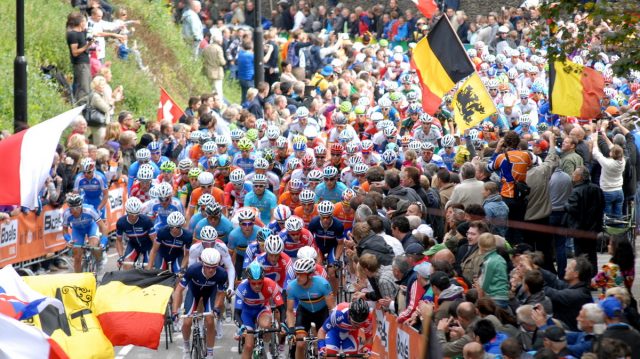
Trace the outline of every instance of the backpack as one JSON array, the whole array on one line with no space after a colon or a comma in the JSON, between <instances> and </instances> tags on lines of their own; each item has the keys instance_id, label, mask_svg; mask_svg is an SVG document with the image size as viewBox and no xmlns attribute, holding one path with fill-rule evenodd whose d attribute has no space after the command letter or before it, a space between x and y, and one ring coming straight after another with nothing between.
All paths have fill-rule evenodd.
<instances>
[{"instance_id":1,"label":"backpack","mask_svg":"<svg viewBox=\"0 0 640 359\"><path fill-rule=\"evenodd\" d=\"M294 68L299 66L300 59L299 59L297 47L297 42L291 42L289 45L287 52L287 60Z\"/></svg>"}]
</instances>

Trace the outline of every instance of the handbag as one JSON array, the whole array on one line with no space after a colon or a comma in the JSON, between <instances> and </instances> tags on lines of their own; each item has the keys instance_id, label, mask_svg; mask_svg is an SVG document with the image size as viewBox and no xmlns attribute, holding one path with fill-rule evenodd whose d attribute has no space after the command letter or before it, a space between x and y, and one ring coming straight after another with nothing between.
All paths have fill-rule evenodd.
<instances>
[{"instance_id":1,"label":"handbag","mask_svg":"<svg viewBox=\"0 0 640 359\"><path fill-rule=\"evenodd\" d=\"M95 127L101 127L106 126L106 114L102 112L96 108L91 106L91 101L95 93L91 92L87 97L86 102L86 106L83 112L83 116L84 116L88 126Z\"/></svg>"},{"instance_id":2,"label":"handbag","mask_svg":"<svg viewBox=\"0 0 640 359\"><path fill-rule=\"evenodd\" d=\"M514 179L514 198L518 201L524 201L524 202L528 201L528 197L530 193L531 189L525 182L521 182ZM505 156L507 161L512 164L508 156L508 151L505 151Z\"/></svg>"}]
</instances>

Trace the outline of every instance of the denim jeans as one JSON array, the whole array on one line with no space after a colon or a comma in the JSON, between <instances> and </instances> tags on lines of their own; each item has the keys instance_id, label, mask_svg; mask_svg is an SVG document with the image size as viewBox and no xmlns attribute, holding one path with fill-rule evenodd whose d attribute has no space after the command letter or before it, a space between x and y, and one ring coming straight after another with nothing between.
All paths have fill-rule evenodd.
<instances>
[{"instance_id":1,"label":"denim jeans","mask_svg":"<svg viewBox=\"0 0 640 359\"><path fill-rule=\"evenodd\" d=\"M622 210L624 198L624 195L622 190L603 192L605 201L604 213L610 217L622 217Z\"/></svg>"},{"instance_id":2,"label":"denim jeans","mask_svg":"<svg viewBox=\"0 0 640 359\"><path fill-rule=\"evenodd\" d=\"M252 80L244 80L240 79L239 82L240 82L241 92L241 105L242 103L243 105L246 100L247 93L248 89L254 86L254 81Z\"/></svg>"}]
</instances>

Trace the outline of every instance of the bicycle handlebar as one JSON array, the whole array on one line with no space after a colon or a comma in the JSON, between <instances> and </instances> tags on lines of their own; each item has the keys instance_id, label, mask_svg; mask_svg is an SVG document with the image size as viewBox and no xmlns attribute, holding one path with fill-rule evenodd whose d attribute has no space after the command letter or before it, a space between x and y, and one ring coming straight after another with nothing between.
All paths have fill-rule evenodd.
<instances>
[{"instance_id":1,"label":"bicycle handlebar","mask_svg":"<svg viewBox=\"0 0 640 359\"><path fill-rule=\"evenodd\" d=\"M74 243L73 248L78 248L92 250L103 250L103 248L99 246L94 246L86 245L79 245L75 244Z\"/></svg>"},{"instance_id":2,"label":"bicycle handlebar","mask_svg":"<svg viewBox=\"0 0 640 359\"><path fill-rule=\"evenodd\" d=\"M206 313L194 313L186 315L182 315L179 317L184 318L199 318L204 317L215 316L215 313L213 312L208 312Z\"/></svg>"}]
</instances>

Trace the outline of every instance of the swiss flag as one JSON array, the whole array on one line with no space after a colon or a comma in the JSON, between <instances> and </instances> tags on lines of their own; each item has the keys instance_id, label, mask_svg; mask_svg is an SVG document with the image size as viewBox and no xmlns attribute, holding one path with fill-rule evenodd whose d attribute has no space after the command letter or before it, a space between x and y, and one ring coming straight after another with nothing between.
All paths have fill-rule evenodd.
<instances>
[{"instance_id":1,"label":"swiss flag","mask_svg":"<svg viewBox=\"0 0 640 359\"><path fill-rule=\"evenodd\" d=\"M174 123L178 122L178 120L185 114L182 110L172 98L168 94L165 89L161 88L160 95L160 99L157 112L157 120L160 121L167 119Z\"/></svg>"},{"instance_id":2,"label":"swiss flag","mask_svg":"<svg viewBox=\"0 0 640 359\"><path fill-rule=\"evenodd\" d=\"M435 0L412 0L415 4L420 12L427 18L431 19L436 12L437 12L438 8L437 4L436 4Z\"/></svg>"}]
</instances>

